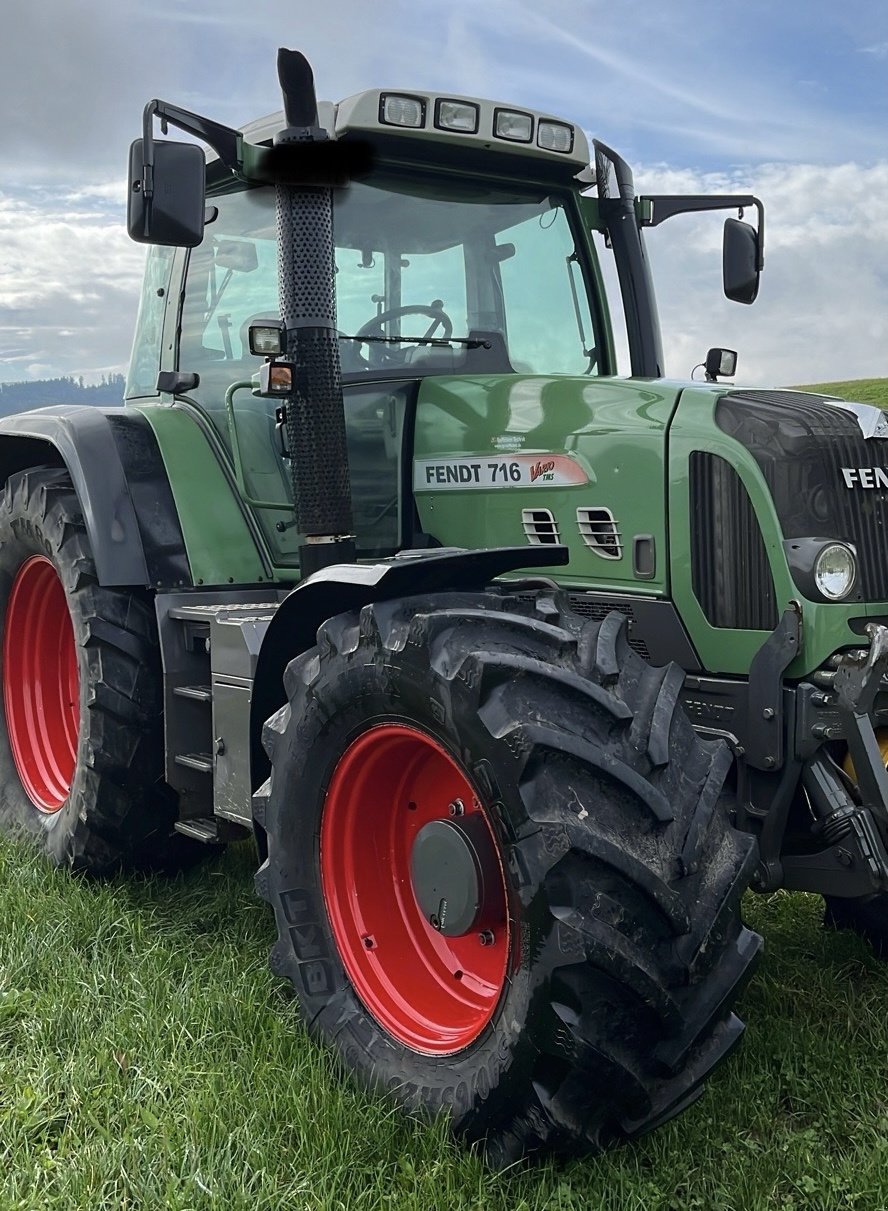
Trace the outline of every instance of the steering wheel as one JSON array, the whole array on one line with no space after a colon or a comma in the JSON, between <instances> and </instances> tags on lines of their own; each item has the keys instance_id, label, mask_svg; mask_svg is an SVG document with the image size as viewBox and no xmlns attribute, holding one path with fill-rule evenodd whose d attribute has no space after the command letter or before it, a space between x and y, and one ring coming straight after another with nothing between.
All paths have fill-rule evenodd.
<instances>
[{"instance_id":1,"label":"steering wheel","mask_svg":"<svg viewBox=\"0 0 888 1211\"><path fill-rule=\"evenodd\" d=\"M357 342L369 337L384 336L384 324L390 320L412 315L423 315L429 317L432 321L418 345L431 338L440 326L441 332L439 339L446 340L452 335L453 322L444 310L442 300L433 300L431 305L408 305L389 309L381 312L359 328L352 339ZM380 362L387 360L384 352L378 351L375 359Z\"/></svg>"}]
</instances>

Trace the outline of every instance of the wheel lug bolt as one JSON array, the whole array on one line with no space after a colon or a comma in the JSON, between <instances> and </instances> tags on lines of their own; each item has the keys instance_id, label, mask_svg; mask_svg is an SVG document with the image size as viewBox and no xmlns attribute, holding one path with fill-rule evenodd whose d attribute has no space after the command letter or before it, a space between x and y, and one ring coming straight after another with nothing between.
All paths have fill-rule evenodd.
<instances>
[{"instance_id":1,"label":"wheel lug bolt","mask_svg":"<svg viewBox=\"0 0 888 1211\"><path fill-rule=\"evenodd\" d=\"M482 946L489 946L494 944L496 938L492 930L484 930L479 935L479 941Z\"/></svg>"},{"instance_id":2,"label":"wheel lug bolt","mask_svg":"<svg viewBox=\"0 0 888 1211\"><path fill-rule=\"evenodd\" d=\"M433 929L440 930L440 920L436 914L431 914L429 918L429 922Z\"/></svg>"},{"instance_id":3,"label":"wheel lug bolt","mask_svg":"<svg viewBox=\"0 0 888 1211\"><path fill-rule=\"evenodd\" d=\"M457 797L450 804L448 809L450 817L462 816L465 812L465 807L463 801Z\"/></svg>"}]
</instances>

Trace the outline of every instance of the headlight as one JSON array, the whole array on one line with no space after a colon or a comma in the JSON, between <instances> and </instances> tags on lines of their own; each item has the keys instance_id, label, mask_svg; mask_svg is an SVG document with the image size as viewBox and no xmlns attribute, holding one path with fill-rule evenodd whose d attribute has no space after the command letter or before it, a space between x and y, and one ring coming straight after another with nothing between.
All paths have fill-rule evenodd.
<instances>
[{"instance_id":1,"label":"headlight","mask_svg":"<svg viewBox=\"0 0 888 1211\"><path fill-rule=\"evenodd\" d=\"M824 598L834 601L842 600L849 594L854 584L856 575L856 561L852 550L844 544L834 543L823 548L816 558L813 571L816 588Z\"/></svg>"}]
</instances>

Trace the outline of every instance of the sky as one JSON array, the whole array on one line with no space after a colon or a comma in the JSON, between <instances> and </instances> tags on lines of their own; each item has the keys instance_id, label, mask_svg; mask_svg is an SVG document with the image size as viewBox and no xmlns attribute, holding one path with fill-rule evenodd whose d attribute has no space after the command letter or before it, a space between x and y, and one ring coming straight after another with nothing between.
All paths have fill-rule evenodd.
<instances>
[{"instance_id":1,"label":"sky","mask_svg":"<svg viewBox=\"0 0 888 1211\"><path fill-rule=\"evenodd\" d=\"M712 344L739 350L738 382L781 385L888 375L888 0L606 0L547 0L546 4L467 0L338 0L323 6L296 0L189 0L187 6L170 0L45 0L7 10L0 52L0 382L74 374L89 379L126 368L145 250L127 240L124 223L124 179L129 142L139 135L142 107L155 96L235 126L280 108L274 56L279 45L302 49L313 63L319 98L338 100L369 87L418 88L482 96L562 115L614 147L632 164L639 192L753 192L766 203L766 265L758 301L751 307L728 303L720 293L721 216L677 217L648 233L670 376L687 377Z\"/></svg>"}]
</instances>

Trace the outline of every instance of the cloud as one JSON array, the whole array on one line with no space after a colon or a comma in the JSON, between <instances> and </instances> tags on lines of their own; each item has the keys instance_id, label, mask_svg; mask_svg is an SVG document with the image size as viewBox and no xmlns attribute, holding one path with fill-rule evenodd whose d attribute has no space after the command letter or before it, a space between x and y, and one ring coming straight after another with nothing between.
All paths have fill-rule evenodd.
<instances>
[{"instance_id":1,"label":"cloud","mask_svg":"<svg viewBox=\"0 0 888 1211\"><path fill-rule=\"evenodd\" d=\"M108 206L100 196L91 206L86 198L71 205L66 193L52 205L41 191L21 190L15 193L0 193L0 242L4 268L0 278L0 381L22 379L24 370L33 377L77 373L90 366L118 366L128 359L145 251L127 239L121 206ZM33 365L40 365L40 375L33 372Z\"/></svg>"},{"instance_id":2,"label":"cloud","mask_svg":"<svg viewBox=\"0 0 888 1211\"><path fill-rule=\"evenodd\" d=\"M719 218L678 218L649 233L671 372L684 375L710 344L737 345L743 374L758 382L885 372L888 242L877 199L886 196L884 132L888 109L881 61L887 55L884 0L841 6L830 0L748 0L740 18L708 0L548 0L544 10L526 0L455 0L443 7L419 0L393 0L370 11L364 0L341 0L310 12L288 0L267 0L259 12L246 12L240 0L193 0L186 6L146 6L137 0L41 0L39 7L19 6L0 43L0 111L5 117L0 166L0 378L21 377L27 365L50 365L55 373L121 365L130 345L143 252L127 240L122 219L127 145L140 133L142 106L158 96L233 125L280 107L274 55L281 42L300 46L313 62L320 96L337 99L368 87L423 87L497 98L571 117L646 167L635 175L651 191L756 189L768 205L767 266L759 302L750 310L720 301ZM727 164L741 167L707 175L702 169Z\"/></svg>"},{"instance_id":3,"label":"cloud","mask_svg":"<svg viewBox=\"0 0 888 1211\"><path fill-rule=\"evenodd\" d=\"M766 264L758 300L751 308L729 303L720 292L720 245L723 216L679 216L645 234L660 305L668 374L684 378L712 344L739 350L739 382L790 384L888 375L888 215L871 200L888 192L888 161L872 166L765 165L742 175L707 175L655 166L636 169L636 183L642 192L753 192L766 203Z\"/></svg>"},{"instance_id":4,"label":"cloud","mask_svg":"<svg viewBox=\"0 0 888 1211\"><path fill-rule=\"evenodd\" d=\"M280 108L274 56L281 42L301 46L314 65L320 96L335 100L370 86L429 87L492 96L558 112L596 130L636 158L660 155L705 163L726 155L749 162L773 159L836 161L842 156L866 161L882 154L886 109L884 82L872 61L885 52L883 0L858 0L852 16L827 0L748 0L743 19L726 20L723 8L706 0L622 0L617 6L598 0L550 0L543 10L525 0L453 0L444 7L421 0L393 0L369 10L364 0L314 7L306 20L291 0L267 0L258 12L246 12L240 0L194 0L186 6L145 6L138 0L41 0L39 7L20 5L0 39L0 111L4 116L0 179L20 183L61 180L82 183L123 176L127 145L139 132L142 107L152 96L168 99L233 125ZM860 55L861 27L872 41Z\"/></svg>"}]
</instances>

